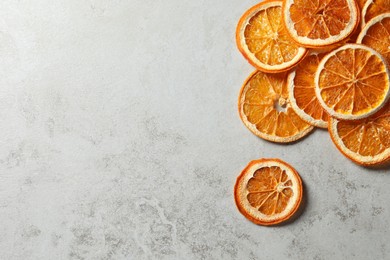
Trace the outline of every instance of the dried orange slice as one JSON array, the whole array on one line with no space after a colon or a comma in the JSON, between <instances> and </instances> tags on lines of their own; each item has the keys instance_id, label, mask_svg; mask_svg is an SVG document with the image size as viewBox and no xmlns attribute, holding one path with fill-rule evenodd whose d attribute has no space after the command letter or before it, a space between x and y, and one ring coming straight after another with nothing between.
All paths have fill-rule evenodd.
<instances>
[{"instance_id":1,"label":"dried orange slice","mask_svg":"<svg viewBox=\"0 0 390 260\"><path fill-rule=\"evenodd\" d=\"M353 0L327 0L323 1L303 0L285 0L283 6L283 18L290 36L298 43L303 46L315 48L331 45L346 39L353 33L359 24L360 14L356 2Z\"/></svg>"},{"instance_id":2,"label":"dried orange slice","mask_svg":"<svg viewBox=\"0 0 390 260\"><path fill-rule=\"evenodd\" d=\"M300 61L306 53L306 49L297 45L289 36L283 24L281 11L282 1L267 1L259 4L249 9L241 18L238 24L236 32L236 38L238 49L251 64L259 70L267 72L274 73L288 70Z\"/></svg>"},{"instance_id":3,"label":"dried orange slice","mask_svg":"<svg viewBox=\"0 0 390 260\"><path fill-rule=\"evenodd\" d=\"M362 10L362 23L363 27L372 19L377 16L384 13L389 12L390 12L390 1L388 0L367 0Z\"/></svg>"},{"instance_id":4,"label":"dried orange slice","mask_svg":"<svg viewBox=\"0 0 390 260\"><path fill-rule=\"evenodd\" d=\"M300 176L292 166L278 159L258 159L250 162L238 177L234 189L234 193L235 201L239 211L248 219L256 224L265 225L274 225L288 220L298 209L302 199L303 190Z\"/></svg>"},{"instance_id":5,"label":"dried orange slice","mask_svg":"<svg viewBox=\"0 0 390 260\"><path fill-rule=\"evenodd\" d=\"M390 160L390 103L389 101L385 107L373 116L363 120L355 121L342 121L332 118L329 122L329 130L332 140L340 151L346 156L355 162L362 165L375 165L384 163Z\"/></svg>"},{"instance_id":6,"label":"dried orange slice","mask_svg":"<svg viewBox=\"0 0 390 260\"><path fill-rule=\"evenodd\" d=\"M327 128L328 124L328 115L319 103L315 93L315 88L314 77L320 61L325 55L325 53L320 53L314 52L305 57L303 61L297 65L295 69L288 75L288 79L289 99L292 107L297 114L305 121L314 126L323 128Z\"/></svg>"},{"instance_id":7,"label":"dried orange slice","mask_svg":"<svg viewBox=\"0 0 390 260\"><path fill-rule=\"evenodd\" d=\"M381 55L371 48L358 44L347 44L326 55L321 61L315 74L316 95L322 106L331 116L344 120L356 120L368 117L376 112L384 106L389 97L389 72L384 59Z\"/></svg>"},{"instance_id":8,"label":"dried orange slice","mask_svg":"<svg viewBox=\"0 0 390 260\"><path fill-rule=\"evenodd\" d=\"M238 106L240 117L246 127L256 135L269 141L282 143L293 142L303 137L313 130L312 126L301 119L294 111L289 103L288 98L287 85L286 83L287 73L273 74L268 74L260 71L256 71L246 80L240 92Z\"/></svg>"},{"instance_id":9,"label":"dried orange slice","mask_svg":"<svg viewBox=\"0 0 390 260\"><path fill-rule=\"evenodd\" d=\"M388 65L390 64L390 12L388 13L382 14L370 20L363 29L359 36L357 40L358 43L361 43L372 48L381 54L385 59Z\"/></svg>"}]
</instances>

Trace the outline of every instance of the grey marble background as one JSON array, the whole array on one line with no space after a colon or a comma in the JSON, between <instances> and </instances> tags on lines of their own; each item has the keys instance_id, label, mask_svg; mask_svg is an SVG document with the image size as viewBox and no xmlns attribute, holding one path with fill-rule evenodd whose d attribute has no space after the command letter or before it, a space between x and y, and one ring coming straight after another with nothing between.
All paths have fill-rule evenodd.
<instances>
[{"instance_id":1,"label":"grey marble background","mask_svg":"<svg viewBox=\"0 0 390 260\"><path fill-rule=\"evenodd\" d=\"M175 0L1 0L0 9L0 259L390 259L390 169L370 170L359 167L339 154L325 131L317 131L299 143L285 146L272 144L255 137L241 124L236 107L237 95L242 82L253 69L236 50L234 36L236 23L243 12L258 1L246 0L183 1ZM294 165L304 180L307 201L299 218L289 225L269 228L253 225L237 212L231 192L236 176L249 161L260 157L278 157Z\"/></svg>"}]
</instances>

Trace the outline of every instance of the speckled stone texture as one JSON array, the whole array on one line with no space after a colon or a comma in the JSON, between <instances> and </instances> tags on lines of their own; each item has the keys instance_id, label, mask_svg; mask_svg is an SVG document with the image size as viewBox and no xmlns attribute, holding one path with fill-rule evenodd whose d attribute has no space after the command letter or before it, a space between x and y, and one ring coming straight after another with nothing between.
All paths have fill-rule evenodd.
<instances>
[{"instance_id":1,"label":"speckled stone texture","mask_svg":"<svg viewBox=\"0 0 390 260\"><path fill-rule=\"evenodd\" d=\"M342 156L333 145L326 131L319 130L295 145L276 145L256 138L240 122L236 105L238 92L243 81L253 70L236 49L234 35L236 23L243 12L258 1L240 0L189 1L175 0L1 0L0 5L0 212L0 259L318 259L390 259L390 178L389 169L371 170L359 167ZM235 178L249 161L261 157L278 157L292 164L300 173L305 184L305 203L301 215L293 223L278 227L261 227L248 222L236 209L232 193Z\"/></svg>"}]
</instances>

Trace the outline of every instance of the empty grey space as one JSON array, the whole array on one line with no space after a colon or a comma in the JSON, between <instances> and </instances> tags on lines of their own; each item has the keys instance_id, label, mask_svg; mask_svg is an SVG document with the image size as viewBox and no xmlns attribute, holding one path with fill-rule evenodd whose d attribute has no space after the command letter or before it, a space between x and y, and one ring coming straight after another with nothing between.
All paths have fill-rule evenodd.
<instances>
[{"instance_id":1,"label":"empty grey space","mask_svg":"<svg viewBox=\"0 0 390 260\"><path fill-rule=\"evenodd\" d=\"M205 0L193 1L171 0L1 0L0 8L0 259L317 259L384 259L390 257L390 208L389 169L371 170L359 167L341 155L332 143L327 131L319 130L294 145L278 145L261 140L250 133L240 121L237 110L237 97L243 81L253 70L235 47L235 26L242 13L257 2L252 0ZM292 224L276 227L263 227L252 224L237 211L233 197L233 186L238 175L251 159L276 157L287 161L299 171L305 184L305 204L301 215Z\"/></svg>"}]
</instances>

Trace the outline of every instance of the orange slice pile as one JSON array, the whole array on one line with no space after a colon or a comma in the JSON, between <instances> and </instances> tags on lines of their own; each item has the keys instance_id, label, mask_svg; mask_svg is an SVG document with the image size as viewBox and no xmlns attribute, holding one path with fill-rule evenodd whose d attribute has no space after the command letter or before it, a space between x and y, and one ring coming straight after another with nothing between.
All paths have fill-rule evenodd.
<instances>
[{"instance_id":1,"label":"orange slice pile","mask_svg":"<svg viewBox=\"0 0 390 260\"><path fill-rule=\"evenodd\" d=\"M303 189L300 177L296 170L286 163L278 159L261 159L250 162L238 177L234 189L234 197L238 210L248 219L256 224L265 225L274 225L285 221L291 218L298 209L302 199Z\"/></svg>"},{"instance_id":2,"label":"orange slice pile","mask_svg":"<svg viewBox=\"0 0 390 260\"><path fill-rule=\"evenodd\" d=\"M238 24L236 32L236 39L238 48L244 56L253 66L262 71L274 73L288 70L300 61L306 53L306 49L299 46L290 39L282 21L282 1L267 1L259 4L248 10L241 18Z\"/></svg>"},{"instance_id":3,"label":"orange slice pile","mask_svg":"<svg viewBox=\"0 0 390 260\"><path fill-rule=\"evenodd\" d=\"M246 127L258 137L277 143L287 143L296 141L301 139L317 127L327 129L335 146L343 155L357 164L365 166L390 164L390 0L273 0L263 2L247 10L239 21L236 32L236 40L238 48L243 55L257 70L250 75L244 83L239 94L238 104L239 116ZM278 159L261 159L250 162L237 179L234 190L234 198L239 211L249 220L259 225L274 225L288 220L298 209L302 196L302 184L298 173L288 164Z\"/></svg>"},{"instance_id":4,"label":"orange slice pile","mask_svg":"<svg viewBox=\"0 0 390 260\"><path fill-rule=\"evenodd\" d=\"M389 66L390 60L390 2L386 0L327 0L323 1L301 0L271 0L258 4L246 11L239 21L236 32L237 47L243 55L257 70L244 83L239 94L238 107L241 120L252 133L266 140L278 143L287 143L296 141L309 134L315 127L330 128L329 122L336 122L340 125L360 122L364 119L370 121L389 102L390 90ZM370 132L365 135L365 140L380 143L379 139ZM361 151L371 150L367 146L370 142L362 142ZM348 154L341 147L340 142L335 145L344 154ZM388 132L382 132L389 139ZM370 165L367 161L361 164ZM372 164L379 160L373 159ZM338 138L332 138L335 143ZM354 162L361 163L360 159Z\"/></svg>"}]
</instances>

